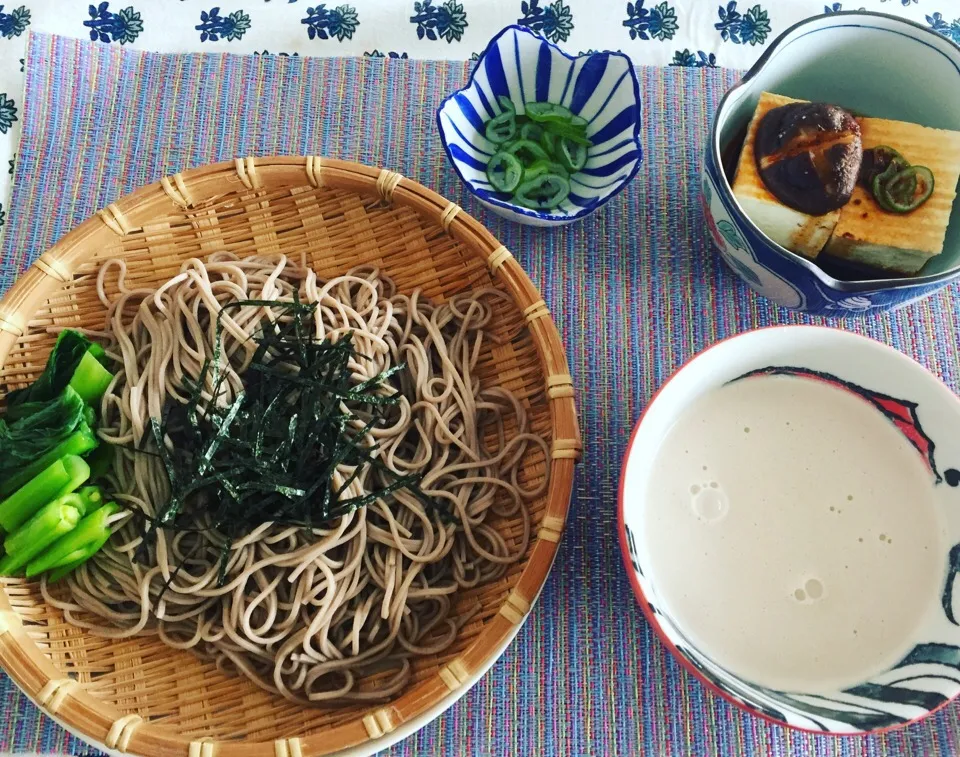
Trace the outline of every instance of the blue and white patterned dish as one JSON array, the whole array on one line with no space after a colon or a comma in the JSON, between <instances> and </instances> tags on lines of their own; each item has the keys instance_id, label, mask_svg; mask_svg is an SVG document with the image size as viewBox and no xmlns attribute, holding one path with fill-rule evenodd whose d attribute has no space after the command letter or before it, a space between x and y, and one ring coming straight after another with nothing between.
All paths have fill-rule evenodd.
<instances>
[{"instance_id":1,"label":"blue and white patterned dish","mask_svg":"<svg viewBox=\"0 0 960 757\"><path fill-rule=\"evenodd\" d=\"M493 39L477 62L466 87L446 98L437 111L437 124L446 155L468 189L484 205L507 219L534 226L553 226L571 223L593 212L622 190L637 173L642 159L640 137L641 110L639 85L631 60L622 53L602 52L573 57L522 26L508 26ZM530 210L512 203L508 195L495 192L486 177L486 163L497 149L484 136L484 123L503 111L497 100L502 95L509 97L521 115L527 102L547 102L561 104L588 121L587 134L595 144L589 149L586 167L571 178L571 195L557 208L551 211Z\"/></svg>"},{"instance_id":2,"label":"blue and white patterned dish","mask_svg":"<svg viewBox=\"0 0 960 757\"><path fill-rule=\"evenodd\" d=\"M955 433L960 421L960 400L932 374L910 358L879 342L839 329L811 326L761 328L730 338L702 352L680 369L659 391L634 429L623 463L618 510L618 527L623 558L631 584L651 627L685 667L712 690L743 709L775 723L819 733L854 734L899 728L932 714L960 695L960 558L960 437ZM719 665L691 643L663 603L645 546L643 513L651 469L666 434L686 408L701 395L755 371L803 376L841 387L869 403L901 432L924 462L943 528L942 579L930 594L937 597L917 621L909 653L891 669L848 689L815 695L770 689L747 681Z\"/></svg>"},{"instance_id":3,"label":"blue and white patterned dish","mask_svg":"<svg viewBox=\"0 0 960 757\"><path fill-rule=\"evenodd\" d=\"M960 50L941 34L901 18L872 12L840 12L813 18L795 25L779 37L739 83L726 94L718 109L701 179L705 214L722 259L756 292L786 307L824 315L848 315L890 310L925 297L960 277L960 201L955 204L942 254L930 260L917 276L906 278L842 281L825 273L818 265L774 243L750 220L737 201L722 167L722 158L740 138L763 91L836 104L872 116L915 122L931 127L960 130Z\"/></svg>"}]
</instances>

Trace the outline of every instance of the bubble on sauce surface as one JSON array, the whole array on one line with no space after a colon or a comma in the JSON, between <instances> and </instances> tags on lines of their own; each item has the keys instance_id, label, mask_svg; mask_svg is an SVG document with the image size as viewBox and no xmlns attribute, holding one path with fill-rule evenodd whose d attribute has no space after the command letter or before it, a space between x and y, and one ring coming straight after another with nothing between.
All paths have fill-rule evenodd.
<instances>
[{"instance_id":1,"label":"bubble on sauce surface","mask_svg":"<svg viewBox=\"0 0 960 757\"><path fill-rule=\"evenodd\" d=\"M690 493L694 495L698 494L700 492L701 488L699 485L695 484L690 487Z\"/></svg>"},{"instance_id":2,"label":"bubble on sauce surface","mask_svg":"<svg viewBox=\"0 0 960 757\"><path fill-rule=\"evenodd\" d=\"M718 488L704 487L692 499L691 505L698 518L706 522L714 522L724 517L728 509L728 503L725 494Z\"/></svg>"},{"instance_id":3,"label":"bubble on sauce surface","mask_svg":"<svg viewBox=\"0 0 960 757\"><path fill-rule=\"evenodd\" d=\"M803 588L799 588L794 591L794 597L799 601L805 601L806 597L806 594Z\"/></svg>"},{"instance_id":4,"label":"bubble on sauce surface","mask_svg":"<svg viewBox=\"0 0 960 757\"><path fill-rule=\"evenodd\" d=\"M808 597L814 600L819 599L823 596L823 585L821 581L815 578L809 578L804 585L804 589Z\"/></svg>"}]
</instances>

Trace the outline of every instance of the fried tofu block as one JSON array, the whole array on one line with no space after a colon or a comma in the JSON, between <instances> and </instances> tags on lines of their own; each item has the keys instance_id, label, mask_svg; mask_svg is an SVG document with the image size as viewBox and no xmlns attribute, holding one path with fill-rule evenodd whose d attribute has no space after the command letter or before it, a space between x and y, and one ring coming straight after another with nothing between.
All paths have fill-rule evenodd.
<instances>
[{"instance_id":1,"label":"fried tofu block","mask_svg":"<svg viewBox=\"0 0 960 757\"><path fill-rule=\"evenodd\" d=\"M790 103L803 101L765 92L762 93L745 139L733 185L733 192L747 216L771 239L787 249L814 260L828 242L840 217L839 210L816 216L798 211L784 204L768 190L760 176L755 157L754 144L757 128L764 115L773 109Z\"/></svg>"},{"instance_id":2,"label":"fried tofu block","mask_svg":"<svg viewBox=\"0 0 960 757\"><path fill-rule=\"evenodd\" d=\"M885 212L876 202L868 188L858 184L849 202L841 209L839 221L825 250L826 254L852 264L904 275L916 274L930 259L942 252L960 174L960 132L934 129L911 123L874 118L861 118L860 122L864 150L883 145L897 149L911 165L927 166L934 174L934 192L926 202L914 211L904 214Z\"/></svg>"}]
</instances>

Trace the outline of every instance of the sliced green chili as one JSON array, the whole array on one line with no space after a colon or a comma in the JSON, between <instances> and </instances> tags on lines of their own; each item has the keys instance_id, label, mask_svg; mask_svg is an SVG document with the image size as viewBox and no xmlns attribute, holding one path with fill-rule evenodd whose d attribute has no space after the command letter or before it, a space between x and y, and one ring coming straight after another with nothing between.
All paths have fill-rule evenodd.
<instances>
[{"instance_id":1,"label":"sliced green chili","mask_svg":"<svg viewBox=\"0 0 960 757\"><path fill-rule=\"evenodd\" d=\"M503 109L501 114L487 122L485 129L488 139L498 145L487 165L487 176L493 188L500 193L513 194L512 201L527 207L543 210L555 208L570 195L570 176L583 169L588 159L588 148L593 145L586 133L588 121L563 106L547 102L532 102L524 105L524 113L518 113L509 97L499 95L498 100Z\"/></svg>"},{"instance_id":2,"label":"sliced green chili","mask_svg":"<svg viewBox=\"0 0 960 757\"><path fill-rule=\"evenodd\" d=\"M541 159L536 161L524 170L523 179L526 182L547 174L555 174L567 178L568 172L566 168L561 164L548 160Z\"/></svg>"},{"instance_id":3,"label":"sliced green chili","mask_svg":"<svg viewBox=\"0 0 960 757\"><path fill-rule=\"evenodd\" d=\"M556 148L555 141L556 143L556 136L551 130L544 130L540 139L540 143L546 152L552 155L555 154Z\"/></svg>"},{"instance_id":4,"label":"sliced green chili","mask_svg":"<svg viewBox=\"0 0 960 757\"><path fill-rule=\"evenodd\" d=\"M568 172L575 173L580 170L585 166L587 159L587 147L566 137L560 137L557 141L557 152L560 163L565 167Z\"/></svg>"},{"instance_id":5,"label":"sliced green chili","mask_svg":"<svg viewBox=\"0 0 960 757\"><path fill-rule=\"evenodd\" d=\"M583 145L588 146L593 146L591 140L587 137L584 129L567 123L552 122L544 127L552 132L557 136L561 136Z\"/></svg>"},{"instance_id":6,"label":"sliced green chili","mask_svg":"<svg viewBox=\"0 0 960 757\"><path fill-rule=\"evenodd\" d=\"M550 157L544 149L538 143L531 140L523 139L519 139L509 143L504 147L504 151L514 156L523 163L528 165L538 160L546 160Z\"/></svg>"},{"instance_id":7,"label":"sliced green chili","mask_svg":"<svg viewBox=\"0 0 960 757\"><path fill-rule=\"evenodd\" d=\"M515 198L520 204L533 209L554 209L570 194L570 185L567 179L557 174L548 173L529 181L524 182L516 189Z\"/></svg>"},{"instance_id":8,"label":"sliced green chili","mask_svg":"<svg viewBox=\"0 0 960 757\"><path fill-rule=\"evenodd\" d=\"M547 102L534 102L525 104L525 112L528 117L535 121L542 122L555 122L560 121L569 122L575 116L570 110L563 106L554 104Z\"/></svg>"},{"instance_id":9,"label":"sliced green chili","mask_svg":"<svg viewBox=\"0 0 960 757\"><path fill-rule=\"evenodd\" d=\"M933 193L935 185L934 175L929 168L922 166L910 166L892 177L880 187L881 193L878 199L882 207L889 208L892 212L901 213L907 213L916 209L926 202Z\"/></svg>"},{"instance_id":10,"label":"sliced green chili","mask_svg":"<svg viewBox=\"0 0 960 757\"><path fill-rule=\"evenodd\" d=\"M539 142L545 132L543 128L538 123L528 122L522 125L519 132L521 139Z\"/></svg>"},{"instance_id":11,"label":"sliced green chili","mask_svg":"<svg viewBox=\"0 0 960 757\"><path fill-rule=\"evenodd\" d=\"M494 154L488 163L486 173L489 181L497 192L513 192L521 182L524 174L523 166L518 158L509 152L502 151Z\"/></svg>"},{"instance_id":12,"label":"sliced green chili","mask_svg":"<svg viewBox=\"0 0 960 757\"><path fill-rule=\"evenodd\" d=\"M517 126L514 113L510 112L505 112L487 122L485 129L485 134L488 140L496 144L502 144L508 142L516 136L517 130Z\"/></svg>"}]
</instances>

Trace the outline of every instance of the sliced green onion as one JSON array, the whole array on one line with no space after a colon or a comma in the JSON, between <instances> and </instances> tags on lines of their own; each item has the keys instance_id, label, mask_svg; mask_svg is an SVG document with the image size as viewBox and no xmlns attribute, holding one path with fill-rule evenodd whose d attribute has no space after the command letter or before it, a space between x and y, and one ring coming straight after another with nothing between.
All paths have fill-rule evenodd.
<instances>
[{"instance_id":1,"label":"sliced green onion","mask_svg":"<svg viewBox=\"0 0 960 757\"><path fill-rule=\"evenodd\" d=\"M516 190L515 199L520 204L533 209L552 209L558 206L570 193L570 185L568 180L562 176L548 173L529 181L523 182Z\"/></svg>"},{"instance_id":2,"label":"sliced green onion","mask_svg":"<svg viewBox=\"0 0 960 757\"><path fill-rule=\"evenodd\" d=\"M80 519L80 511L70 503L78 496L70 493L52 502L44 507L17 531L5 539L4 544L7 554L0 562L0 575L13 575L61 537L73 530Z\"/></svg>"},{"instance_id":3,"label":"sliced green onion","mask_svg":"<svg viewBox=\"0 0 960 757\"><path fill-rule=\"evenodd\" d=\"M109 518L121 509L116 503L111 502L83 518L74 529L55 542L27 565L26 574L28 578L61 566L72 563L84 555L82 551L91 545L109 537L110 533Z\"/></svg>"},{"instance_id":4,"label":"sliced green onion","mask_svg":"<svg viewBox=\"0 0 960 757\"><path fill-rule=\"evenodd\" d=\"M81 423L79 428L65 440L31 464L22 469L19 473L6 480L0 487L0 496L7 496L18 489L56 461L68 455L83 455L97 447L97 440L89 426Z\"/></svg>"},{"instance_id":5,"label":"sliced green onion","mask_svg":"<svg viewBox=\"0 0 960 757\"><path fill-rule=\"evenodd\" d=\"M574 116L570 110L563 106L554 104L547 102L534 102L525 104L525 113L533 120L540 122L570 122Z\"/></svg>"},{"instance_id":6,"label":"sliced green onion","mask_svg":"<svg viewBox=\"0 0 960 757\"><path fill-rule=\"evenodd\" d=\"M497 192L513 192L520 183L524 173L520 160L512 154L502 151L495 154L488 163L486 173L489 180Z\"/></svg>"},{"instance_id":7,"label":"sliced green onion","mask_svg":"<svg viewBox=\"0 0 960 757\"><path fill-rule=\"evenodd\" d=\"M113 379L113 375L100 363L89 349L82 357L68 385L82 397L84 401L91 405L99 401Z\"/></svg>"},{"instance_id":8,"label":"sliced green onion","mask_svg":"<svg viewBox=\"0 0 960 757\"><path fill-rule=\"evenodd\" d=\"M506 112L498 116L487 122L485 129L485 135L488 140L496 144L503 144L509 141L515 137L517 132L517 125L513 112Z\"/></svg>"}]
</instances>

